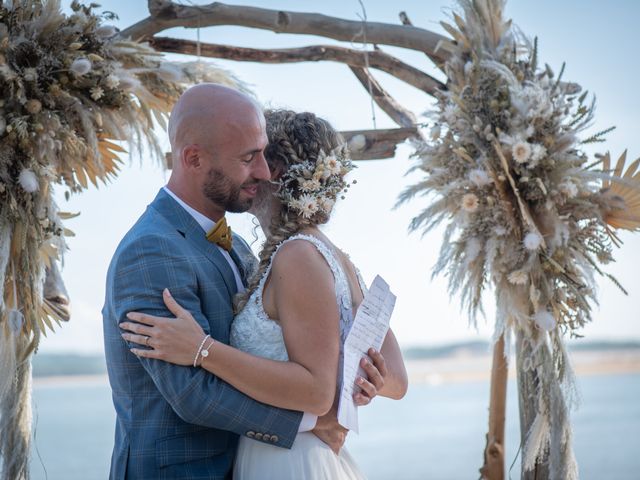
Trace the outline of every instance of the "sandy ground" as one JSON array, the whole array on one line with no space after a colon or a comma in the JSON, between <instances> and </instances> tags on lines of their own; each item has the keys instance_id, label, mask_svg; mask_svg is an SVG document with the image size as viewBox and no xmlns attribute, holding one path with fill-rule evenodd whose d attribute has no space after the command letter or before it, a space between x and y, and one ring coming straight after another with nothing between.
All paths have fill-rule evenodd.
<instances>
[{"instance_id":1,"label":"sandy ground","mask_svg":"<svg viewBox=\"0 0 640 480\"><path fill-rule=\"evenodd\" d=\"M492 358L489 353L483 356L459 354L451 357L435 359L414 360L407 362L407 367L410 383L424 383L437 384L446 382L486 381L490 380ZM631 350L591 351L571 352L571 358L574 370L578 376L640 373L640 349ZM515 369L512 365L509 372L511 378L515 377Z\"/></svg>"}]
</instances>

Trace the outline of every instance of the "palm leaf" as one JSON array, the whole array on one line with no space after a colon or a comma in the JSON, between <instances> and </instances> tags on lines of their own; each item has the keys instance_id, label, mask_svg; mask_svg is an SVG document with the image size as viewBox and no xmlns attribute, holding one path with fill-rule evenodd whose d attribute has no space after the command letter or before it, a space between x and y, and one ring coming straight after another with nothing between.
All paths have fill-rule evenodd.
<instances>
[{"instance_id":1,"label":"palm leaf","mask_svg":"<svg viewBox=\"0 0 640 480\"><path fill-rule=\"evenodd\" d=\"M603 213L603 218L607 225L615 229L623 229L631 231L640 231L640 157L632 162L625 168L627 154L626 149L618 159L610 178L603 181L603 187L601 192L609 201L609 208ZM610 172L610 156L608 152L603 158L603 168L605 172Z\"/></svg>"}]
</instances>

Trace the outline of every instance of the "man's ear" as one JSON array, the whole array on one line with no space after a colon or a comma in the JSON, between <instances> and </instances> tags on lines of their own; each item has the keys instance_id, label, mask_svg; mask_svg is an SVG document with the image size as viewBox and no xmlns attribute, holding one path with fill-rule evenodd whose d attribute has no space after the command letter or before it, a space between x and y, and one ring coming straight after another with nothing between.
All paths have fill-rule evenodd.
<instances>
[{"instance_id":1,"label":"man's ear","mask_svg":"<svg viewBox=\"0 0 640 480\"><path fill-rule=\"evenodd\" d=\"M181 154L181 161L183 165L186 169L196 169L200 168L201 164L200 151L200 147L195 144L190 144L183 147Z\"/></svg>"}]
</instances>

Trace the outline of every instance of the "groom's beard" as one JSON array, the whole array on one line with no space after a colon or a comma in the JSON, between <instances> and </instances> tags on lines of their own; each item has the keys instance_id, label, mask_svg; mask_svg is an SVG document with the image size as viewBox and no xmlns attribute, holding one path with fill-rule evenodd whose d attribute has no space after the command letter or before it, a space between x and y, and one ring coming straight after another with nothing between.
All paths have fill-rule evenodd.
<instances>
[{"instance_id":1,"label":"groom's beard","mask_svg":"<svg viewBox=\"0 0 640 480\"><path fill-rule=\"evenodd\" d=\"M253 198L241 198L242 188L257 183L254 179L239 185L234 183L220 171L216 169L211 169L208 173L207 179L203 187L203 193L210 201L221 207L227 212L240 213L249 210L253 202Z\"/></svg>"}]
</instances>

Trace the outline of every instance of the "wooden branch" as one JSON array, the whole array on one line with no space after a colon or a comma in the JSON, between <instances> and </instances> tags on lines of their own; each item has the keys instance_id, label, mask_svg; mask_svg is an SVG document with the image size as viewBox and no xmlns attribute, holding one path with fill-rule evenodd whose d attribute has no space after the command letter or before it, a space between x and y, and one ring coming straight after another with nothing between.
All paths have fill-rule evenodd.
<instances>
[{"instance_id":1,"label":"wooden branch","mask_svg":"<svg viewBox=\"0 0 640 480\"><path fill-rule=\"evenodd\" d=\"M407 128L415 127L417 121L415 115L410 111L401 106L394 98L390 96L366 69L351 66L349 67L364 87L370 94L378 106L394 120L399 126Z\"/></svg>"},{"instance_id":2,"label":"wooden branch","mask_svg":"<svg viewBox=\"0 0 640 480\"><path fill-rule=\"evenodd\" d=\"M395 157L396 146L410 138L415 137L418 133L416 128L399 128L397 129L386 129L366 130L344 131L340 132L344 139L349 144L350 155L351 159L356 161L367 160L373 160L391 158ZM172 154L169 152L165 154L165 166L168 170L172 170Z\"/></svg>"},{"instance_id":3,"label":"wooden branch","mask_svg":"<svg viewBox=\"0 0 640 480\"><path fill-rule=\"evenodd\" d=\"M486 438L486 445L484 453L484 465L479 469L482 480L505 480L505 430L506 408L506 397L508 374L508 366L505 356L505 340L502 334L494 346L491 382L489 416L489 428Z\"/></svg>"},{"instance_id":4,"label":"wooden branch","mask_svg":"<svg viewBox=\"0 0 640 480\"><path fill-rule=\"evenodd\" d=\"M439 57L428 52L424 52L427 57L434 62L437 67L444 72L444 64ZM413 24L406 12L402 11L399 14L399 18L403 25L413 27Z\"/></svg>"},{"instance_id":5,"label":"wooden branch","mask_svg":"<svg viewBox=\"0 0 640 480\"><path fill-rule=\"evenodd\" d=\"M381 130L368 130L346 131L340 132L350 147L350 155L353 160L368 160L392 158L395 156L396 146L410 138L415 137L419 133L414 126L413 128L404 128Z\"/></svg>"},{"instance_id":6,"label":"wooden branch","mask_svg":"<svg viewBox=\"0 0 640 480\"><path fill-rule=\"evenodd\" d=\"M444 84L418 69L401 61L395 57L379 50L370 51L366 52L342 47L321 45L287 49L257 49L204 43L200 43L200 55L205 57L220 58L239 61L248 61L264 63L289 63L309 61L333 61L347 64L351 66L363 68L367 66L381 70L407 83L428 94L432 95L438 90L442 90L446 88ZM165 37L152 37L149 42L157 50L165 52L194 55L198 54L198 43L194 41Z\"/></svg>"},{"instance_id":7,"label":"wooden branch","mask_svg":"<svg viewBox=\"0 0 640 480\"><path fill-rule=\"evenodd\" d=\"M446 39L442 35L416 27L373 22L353 21L314 13L282 11L245 6L228 5L218 2L202 6L180 5L168 0L148 0L151 16L122 31L121 36L130 37L136 40L147 39L164 30L175 27L196 28L224 25L233 25L268 30L278 33L316 35L341 41L362 43L366 43L396 46L427 53L438 62L445 62L447 53L443 51L435 51L439 41Z\"/></svg>"}]
</instances>

